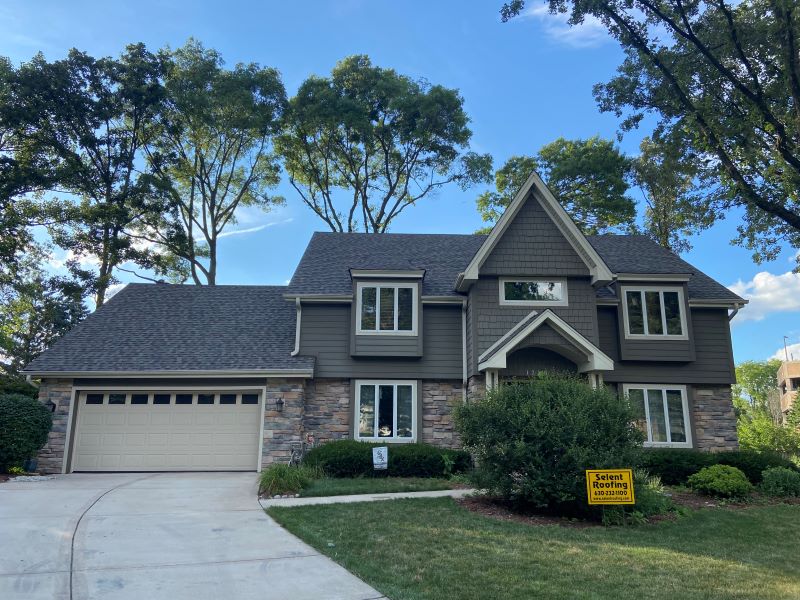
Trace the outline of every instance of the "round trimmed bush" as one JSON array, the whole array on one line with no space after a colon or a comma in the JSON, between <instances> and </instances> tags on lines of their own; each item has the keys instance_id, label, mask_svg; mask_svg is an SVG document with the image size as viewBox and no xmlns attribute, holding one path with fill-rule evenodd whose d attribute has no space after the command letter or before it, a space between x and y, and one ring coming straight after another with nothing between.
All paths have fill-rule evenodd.
<instances>
[{"instance_id":1,"label":"round trimmed bush","mask_svg":"<svg viewBox=\"0 0 800 600\"><path fill-rule=\"evenodd\" d=\"M634 467L639 456L643 434L634 426L635 415L628 401L607 388L594 389L577 377L556 376L548 374L537 379L504 384L481 400L460 406L456 414L456 423L465 447L471 450L476 460L476 468L472 478L475 485L507 500L532 507L554 509L565 514L586 512L585 469Z\"/></svg>"},{"instance_id":2,"label":"round trimmed bush","mask_svg":"<svg viewBox=\"0 0 800 600\"><path fill-rule=\"evenodd\" d=\"M789 460L777 453L773 452L746 450L738 450L740 451L720 452L714 455L717 463L735 467L742 471L751 482L758 485L762 480L762 474L764 470L775 467L782 467L796 471L794 464Z\"/></svg>"},{"instance_id":3,"label":"round trimmed bush","mask_svg":"<svg viewBox=\"0 0 800 600\"><path fill-rule=\"evenodd\" d=\"M26 460L34 457L47 441L47 437L52 425L52 416L49 410L37 400L21 394L0 395L0 472L5 472L11 467L21 465Z\"/></svg>"},{"instance_id":4,"label":"round trimmed bush","mask_svg":"<svg viewBox=\"0 0 800 600\"><path fill-rule=\"evenodd\" d=\"M725 498L743 498L753 491L753 486L742 471L738 468L727 465L718 464L704 468L687 479L688 486L696 491L703 494Z\"/></svg>"},{"instance_id":5,"label":"round trimmed bush","mask_svg":"<svg viewBox=\"0 0 800 600\"><path fill-rule=\"evenodd\" d=\"M775 467L764 470L762 477L760 488L763 493L770 496L781 497L793 497L800 496L800 473L795 470L782 467Z\"/></svg>"}]
</instances>

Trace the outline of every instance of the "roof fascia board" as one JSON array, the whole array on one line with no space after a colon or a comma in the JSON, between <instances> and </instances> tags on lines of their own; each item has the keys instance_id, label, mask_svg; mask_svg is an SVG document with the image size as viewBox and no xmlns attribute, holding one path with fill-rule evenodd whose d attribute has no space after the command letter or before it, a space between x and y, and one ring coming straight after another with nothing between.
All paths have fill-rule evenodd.
<instances>
[{"instance_id":1,"label":"roof fascia board","mask_svg":"<svg viewBox=\"0 0 800 600\"><path fill-rule=\"evenodd\" d=\"M549 309L547 309L530 321L530 314L515 327L517 331L511 335L497 348L497 343L481 355L478 367L479 371L490 368L505 369L507 353L513 349L542 324L547 323L578 348L588 354L588 361L579 367L579 372L602 370L614 370L613 360L571 326Z\"/></svg>"},{"instance_id":2,"label":"roof fascia board","mask_svg":"<svg viewBox=\"0 0 800 600\"><path fill-rule=\"evenodd\" d=\"M471 282L477 280L482 264L494 248L524 203L530 191L535 188L539 193L540 204L589 268L593 283L600 281L609 282L613 280L613 274L597 252L591 245L547 187L536 172L532 172L511 203L498 221L465 270L462 280L458 282L460 291Z\"/></svg>"},{"instance_id":3,"label":"roof fascia board","mask_svg":"<svg viewBox=\"0 0 800 600\"><path fill-rule=\"evenodd\" d=\"M308 378L313 377L313 369L274 369L272 370L216 370L194 371L190 370L176 371L21 371L26 375L33 377L90 377L103 378L107 377L144 378L183 378L187 377L200 378L239 377L264 377L268 378L281 377L289 377Z\"/></svg>"},{"instance_id":4,"label":"roof fascia board","mask_svg":"<svg viewBox=\"0 0 800 600\"><path fill-rule=\"evenodd\" d=\"M700 308L740 308L749 303L749 300L743 299L739 300L707 299L689 299L689 307Z\"/></svg>"}]
</instances>

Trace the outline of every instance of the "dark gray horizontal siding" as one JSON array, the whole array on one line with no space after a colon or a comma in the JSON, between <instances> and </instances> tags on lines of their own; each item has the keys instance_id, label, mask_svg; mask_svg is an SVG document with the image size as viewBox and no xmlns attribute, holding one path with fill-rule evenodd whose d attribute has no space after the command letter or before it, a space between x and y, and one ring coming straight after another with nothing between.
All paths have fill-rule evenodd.
<instances>
[{"instance_id":1,"label":"dark gray horizontal siding","mask_svg":"<svg viewBox=\"0 0 800 600\"><path fill-rule=\"evenodd\" d=\"M666 362L662 359L629 361L620 359L619 344L619 334L617 310L613 307L598 307L598 319L600 338L600 348L615 361L615 371L604 372L605 381L617 383L666 383L689 384L731 384L735 382L734 366L727 309L706 309L694 308L690 310L695 351L695 360L686 362Z\"/></svg>"},{"instance_id":2,"label":"dark gray horizontal siding","mask_svg":"<svg viewBox=\"0 0 800 600\"><path fill-rule=\"evenodd\" d=\"M300 351L302 355L316 357L315 377L381 378L462 379L461 306L424 305L421 322L425 332L423 343L423 356L415 358L370 356L366 357L350 355L351 321L350 305L303 305Z\"/></svg>"},{"instance_id":3,"label":"dark gray horizontal siding","mask_svg":"<svg viewBox=\"0 0 800 600\"><path fill-rule=\"evenodd\" d=\"M395 356L418 357L422 355L422 336L384 335L386 336L374 335L361 335L355 334L353 337L353 350L352 354L355 356Z\"/></svg>"}]
</instances>

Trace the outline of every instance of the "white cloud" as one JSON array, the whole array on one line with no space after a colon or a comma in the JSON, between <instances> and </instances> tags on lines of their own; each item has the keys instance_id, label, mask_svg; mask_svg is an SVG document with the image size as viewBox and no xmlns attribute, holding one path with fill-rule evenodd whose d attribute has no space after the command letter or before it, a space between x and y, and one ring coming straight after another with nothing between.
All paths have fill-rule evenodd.
<instances>
[{"instance_id":1,"label":"white cloud","mask_svg":"<svg viewBox=\"0 0 800 600\"><path fill-rule=\"evenodd\" d=\"M741 280L728 287L735 293L751 301L741 311L734 323L752 320L759 321L772 314L783 312L800 312L800 274L791 272L780 274L774 274L763 271L756 274L752 280L745 282Z\"/></svg>"},{"instance_id":2,"label":"white cloud","mask_svg":"<svg viewBox=\"0 0 800 600\"><path fill-rule=\"evenodd\" d=\"M777 359L782 361L786 359L787 351L790 360L800 360L800 341L799 343L787 344L786 351L783 346L779 348L769 359Z\"/></svg>"},{"instance_id":3,"label":"white cloud","mask_svg":"<svg viewBox=\"0 0 800 600\"><path fill-rule=\"evenodd\" d=\"M236 235L246 234L260 231L267 228L292 222L294 218L288 218L283 220L271 222L252 227L241 229L236 229L222 232L217 236L220 238Z\"/></svg>"},{"instance_id":4,"label":"white cloud","mask_svg":"<svg viewBox=\"0 0 800 600\"><path fill-rule=\"evenodd\" d=\"M547 4L537 4L526 9L519 15L519 19L535 20L540 23L546 35L555 42L575 48L586 48L598 46L611 40L606 28L597 18L591 15L587 15L582 23L575 25L568 25L568 15L563 13L551 14Z\"/></svg>"},{"instance_id":5,"label":"white cloud","mask_svg":"<svg viewBox=\"0 0 800 600\"><path fill-rule=\"evenodd\" d=\"M47 262L51 268L58 270L66 268L67 263L76 259L78 263L82 268L93 268L99 266L100 262L97 257L90 255L77 255L73 250L69 250L60 257L51 252L47 260Z\"/></svg>"}]
</instances>

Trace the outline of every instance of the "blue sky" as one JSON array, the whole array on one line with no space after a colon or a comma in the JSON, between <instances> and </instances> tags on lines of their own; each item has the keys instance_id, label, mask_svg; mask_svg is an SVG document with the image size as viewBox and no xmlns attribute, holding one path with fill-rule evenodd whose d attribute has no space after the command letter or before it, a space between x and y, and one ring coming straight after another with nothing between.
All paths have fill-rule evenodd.
<instances>
[{"instance_id":1,"label":"blue sky","mask_svg":"<svg viewBox=\"0 0 800 600\"><path fill-rule=\"evenodd\" d=\"M339 59L358 52L368 54L375 64L460 90L472 122L473 150L492 153L497 167L513 154L531 153L557 137L615 136L618 120L612 115L599 113L591 93L592 84L610 79L623 54L596 22L572 29L534 4L525 17L504 25L498 20L500 1L384 2L357 0L302 2L215 2L139 1L134 3L40 0L36 2L7 0L0 7L0 53L19 63L41 50L49 59L61 58L73 46L95 55L117 55L127 43L142 41L153 48L182 45L190 35L220 51L229 64L252 61L278 68L290 95L309 74L326 75ZM786 334L796 358L800 358L800 276L792 274L794 252L787 248L775 261L755 266L748 251L728 244L735 234L736 214L694 239L694 249L683 257L752 301L734 320L733 335L736 361L767 358L781 349ZM277 191L287 198L287 205L268 214L252 211L241 213L236 232L220 241L220 283L283 284L289 279L312 232L325 227L299 200L285 182ZM392 231L466 233L482 226L473 201L480 188L463 192L454 186L400 215ZM621 144L624 151L635 153L644 131L628 135Z\"/></svg>"}]
</instances>

